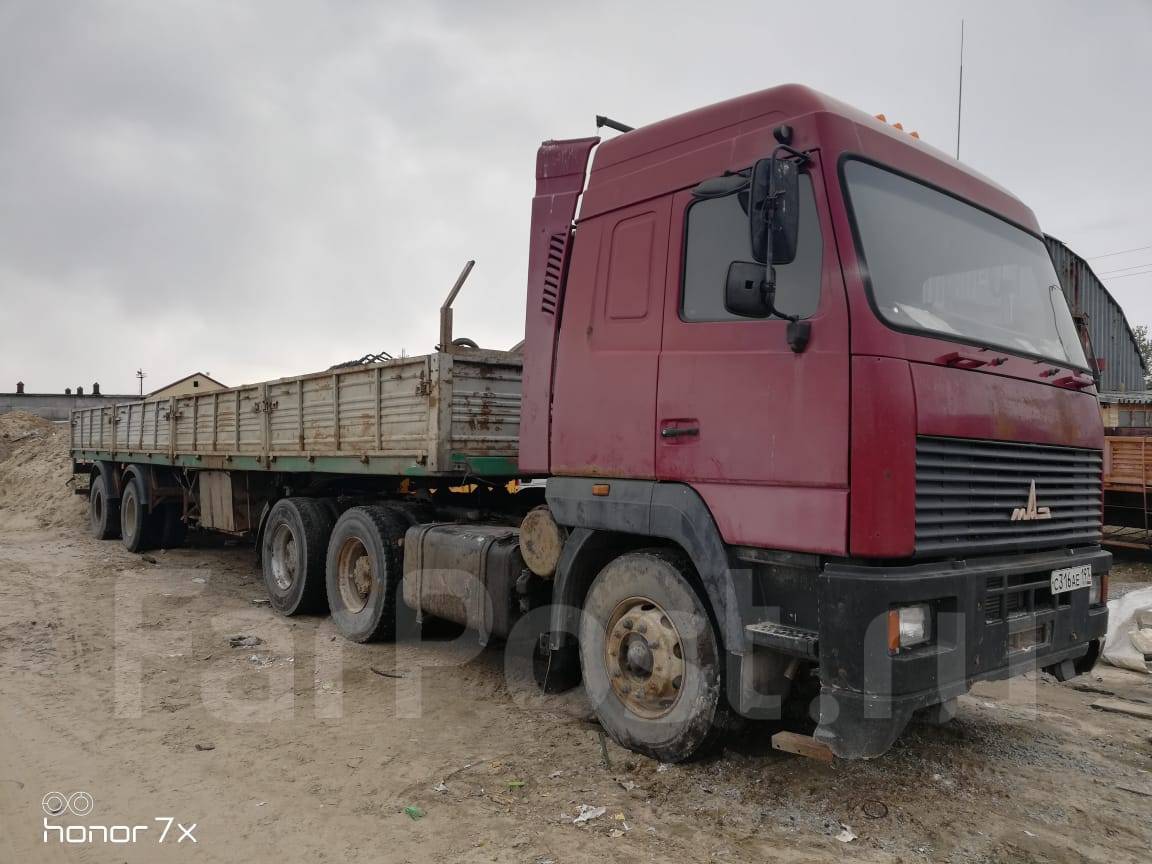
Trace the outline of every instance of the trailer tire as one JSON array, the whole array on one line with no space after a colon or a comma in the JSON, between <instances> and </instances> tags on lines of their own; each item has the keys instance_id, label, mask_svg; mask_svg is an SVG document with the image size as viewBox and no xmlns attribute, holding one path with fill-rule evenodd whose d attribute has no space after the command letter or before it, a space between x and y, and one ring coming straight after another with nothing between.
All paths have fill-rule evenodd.
<instances>
[{"instance_id":1,"label":"trailer tire","mask_svg":"<svg viewBox=\"0 0 1152 864\"><path fill-rule=\"evenodd\" d=\"M131 552L136 553L155 547L161 536L163 513L162 509L146 510L143 482L138 474L130 473L125 482L120 503L120 531L122 544Z\"/></svg>"},{"instance_id":2,"label":"trailer tire","mask_svg":"<svg viewBox=\"0 0 1152 864\"><path fill-rule=\"evenodd\" d=\"M402 544L406 524L385 506L371 505L354 507L346 511L337 522L328 545L326 575L327 596L333 622L343 636L353 642L388 641L395 639L397 628L397 600L402 571Z\"/></svg>"},{"instance_id":3,"label":"trailer tire","mask_svg":"<svg viewBox=\"0 0 1152 864\"><path fill-rule=\"evenodd\" d=\"M316 500L300 497L279 499L272 507L265 522L261 542L261 568L271 607L279 614L285 616L325 611L324 567L326 551L334 520L329 509Z\"/></svg>"},{"instance_id":4,"label":"trailer tire","mask_svg":"<svg viewBox=\"0 0 1152 864\"><path fill-rule=\"evenodd\" d=\"M120 501L109 497L108 481L103 473L95 473L90 480L89 507L89 519L91 531L95 539L104 540L117 539L120 535Z\"/></svg>"},{"instance_id":5,"label":"trailer tire","mask_svg":"<svg viewBox=\"0 0 1152 864\"><path fill-rule=\"evenodd\" d=\"M679 550L660 548L628 552L610 561L593 581L586 598L579 628L580 659L585 689L601 724L620 745L663 762L680 762L701 754L714 744L727 724L728 707L724 690L724 660L716 628L703 601L688 579L694 571L689 558Z\"/></svg>"}]
</instances>

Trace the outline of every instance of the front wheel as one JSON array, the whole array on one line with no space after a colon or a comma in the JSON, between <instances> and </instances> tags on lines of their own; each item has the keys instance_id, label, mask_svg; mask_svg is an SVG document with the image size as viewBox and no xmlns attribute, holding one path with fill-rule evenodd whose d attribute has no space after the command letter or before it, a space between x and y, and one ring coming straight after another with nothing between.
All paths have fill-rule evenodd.
<instances>
[{"instance_id":1,"label":"front wheel","mask_svg":"<svg viewBox=\"0 0 1152 864\"><path fill-rule=\"evenodd\" d=\"M677 550L654 549L628 553L611 561L594 580L586 599L580 627L580 659L585 686L601 725L623 746L666 763L687 760L713 743L722 727L728 709L723 689L722 655L714 626L701 599L688 580L693 568L687 557Z\"/></svg>"}]
</instances>

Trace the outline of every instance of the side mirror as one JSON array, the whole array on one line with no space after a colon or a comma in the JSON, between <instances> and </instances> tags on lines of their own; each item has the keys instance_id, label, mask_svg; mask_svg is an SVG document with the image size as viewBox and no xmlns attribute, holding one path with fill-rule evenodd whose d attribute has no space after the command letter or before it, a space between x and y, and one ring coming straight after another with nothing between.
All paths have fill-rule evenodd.
<instances>
[{"instance_id":1,"label":"side mirror","mask_svg":"<svg viewBox=\"0 0 1152 864\"><path fill-rule=\"evenodd\" d=\"M799 224L799 167L794 161L771 158L759 160L754 166L751 184L749 214L753 258L767 265L791 263L795 259ZM771 261L767 260L771 249Z\"/></svg>"},{"instance_id":2,"label":"side mirror","mask_svg":"<svg viewBox=\"0 0 1152 864\"><path fill-rule=\"evenodd\" d=\"M735 261L730 264L727 274L725 290L725 308L729 313L743 317L754 318L769 318L773 313L774 289L769 293L766 289L764 264Z\"/></svg>"}]
</instances>

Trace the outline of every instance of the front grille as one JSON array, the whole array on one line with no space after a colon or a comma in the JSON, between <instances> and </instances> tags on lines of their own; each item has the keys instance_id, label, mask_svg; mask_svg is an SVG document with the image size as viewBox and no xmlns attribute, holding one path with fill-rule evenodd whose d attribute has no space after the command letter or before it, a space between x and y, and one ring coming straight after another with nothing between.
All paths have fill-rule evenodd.
<instances>
[{"instance_id":1,"label":"front grille","mask_svg":"<svg viewBox=\"0 0 1152 864\"><path fill-rule=\"evenodd\" d=\"M984 604L985 619L990 623L1007 619L1015 616L1054 611L1071 603L1071 593L1051 594L1051 570L1038 573L1006 576L989 576L986 580Z\"/></svg>"},{"instance_id":2,"label":"front grille","mask_svg":"<svg viewBox=\"0 0 1152 864\"><path fill-rule=\"evenodd\" d=\"M1097 450L962 439L921 437L917 439L916 496L916 553L922 556L954 553L1046 548L1098 543L1101 536L1101 452ZM1042 508L1049 508L1050 518L1013 518L1014 511L1022 510L1025 517L1038 515ZM1031 484L1035 483L1035 511L1029 505Z\"/></svg>"}]
</instances>

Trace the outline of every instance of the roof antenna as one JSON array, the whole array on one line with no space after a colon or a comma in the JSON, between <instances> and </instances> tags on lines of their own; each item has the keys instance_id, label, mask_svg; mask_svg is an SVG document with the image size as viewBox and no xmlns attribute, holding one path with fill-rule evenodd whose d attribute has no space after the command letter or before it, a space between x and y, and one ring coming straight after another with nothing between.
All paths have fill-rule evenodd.
<instances>
[{"instance_id":1,"label":"roof antenna","mask_svg":"<svg viewBox=\"0 0 1152 864\"><path fill-rule=\"evenodd\" d=\"M630 126L617 121L603 115L596 115L596 126L598 130L604 126L622 133L627 133L633 131L635 127Z\"/></svg>"},{"instance_id":2,"label":"roof antenna","mask_svg":"<svg viewBox=\"0 0 1152 864\"><path fill-rule=\"evenodd\" d=\"M963 82L964 36L964 19L961 19L959 80L958 95L957 118L956 143L956 159L959 161L960 151L962 108Z\"/></svg>"}]
</instances>

